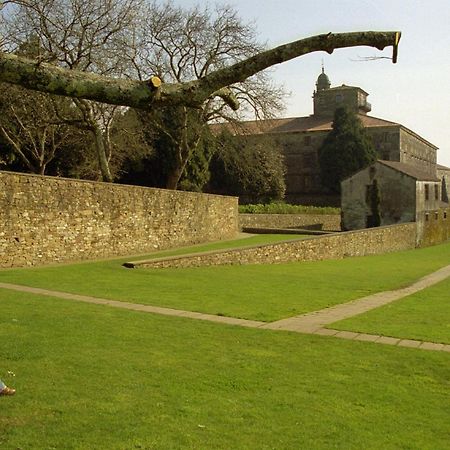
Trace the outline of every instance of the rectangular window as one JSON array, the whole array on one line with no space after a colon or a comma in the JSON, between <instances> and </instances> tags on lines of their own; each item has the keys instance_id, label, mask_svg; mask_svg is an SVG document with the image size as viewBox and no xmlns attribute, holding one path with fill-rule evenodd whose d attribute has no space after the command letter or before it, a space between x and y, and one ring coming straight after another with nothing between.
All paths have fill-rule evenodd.
<instances>
[{"instance_id":1,"label":"rectangular window","mask_svg":"<svg viewBox=\"0 0 450 450\"><path fill-rule=\"evenodd\" d=\"M426 201L429 200L429 185L427 184L425 184L425 199Z\"/></svg>"},{"instance_id":2,"label":"rectangular window","mask_svg":"<svg viewBox=\"0 0 450 450\"><path fill-rule=\"evenodd\" d=\"M439 188L438 184L435 184L434 188L435 190L435 200L439 200Z\"/></svg>"},{"instance_id":3,"label":"rectangular window","mask_svg":"<svg viewBox=\"0 0 450 450\"><path fill-rule=\"evenodd\" d=\"M435 220L438 220L439 219L439 215L438 212L435 212Z\"/></svg>"},{"instance_id":4,"label":"rectangular window","mask_svg":"<svg viewBox=\"0 0 450 450\"><path fill-rule=\"evenodd\" d=\"M311 145L311 136L304 136L304 144L308 146Z\"/></svg>"}]
</instances>

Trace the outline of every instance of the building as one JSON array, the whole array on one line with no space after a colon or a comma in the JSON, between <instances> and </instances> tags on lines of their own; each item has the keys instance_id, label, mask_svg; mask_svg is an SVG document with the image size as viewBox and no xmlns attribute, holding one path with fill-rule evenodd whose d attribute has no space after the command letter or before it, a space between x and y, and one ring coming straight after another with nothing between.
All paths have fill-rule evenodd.
<instances>
[{"instance_id":1,"label":"building","mask_svg":"<svg viewBox=\"0 0 450 450\"><path fill-rule=\"evenodd\" d=\"M342 229L347 230L361 229L376 225L389 225L408 222L418 222L429 219L429 215L433 214L442 207L442 184L437 175L405 162L379 160L370 166L358 172L341 183L342 206ZM374 224L373 218L378 213L380 220Z\"/></svg>"},{"instance_id":2,"label":"building","mask_svg":"<svg viewBox=\"0 0 450 450\"><path fill-rule=\"evenodd\" d=\"M436 177L437 163L437 147L401 124L370 116L366 113L371 112L371 104L367 101L368 93L359 87L344 85L332 88L328 77L322 68L322 73L318 77L313 95L313 115L303 117L244 122L231 131L235 134L251 140L269 134L281 145L285 158L287 172L286 177L286 198L287 202L314 205L340 205L339 197L331 195L321 183L320 170L318 160L318 151L332 127L334 112L339 106L346 106L357 114L363 125L372 139L380 159L408 164ZM446 173L447 181L450 174L449 168Z\"/></svg>"}]
</instances>

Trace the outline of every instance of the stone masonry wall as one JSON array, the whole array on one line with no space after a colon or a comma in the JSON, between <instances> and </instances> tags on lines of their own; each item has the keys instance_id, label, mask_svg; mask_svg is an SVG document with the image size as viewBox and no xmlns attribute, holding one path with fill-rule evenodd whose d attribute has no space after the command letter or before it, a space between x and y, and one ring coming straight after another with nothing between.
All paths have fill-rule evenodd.
<instances>
[{"instance_id":1,"label":"stone masonry wall","mask_svg":"<svg viewBox=\"0 0 450 450\"><path fill-rule=\"evenodd\" d=\"M340 223L341 219L339 214L239 214L239 225L241 229L245 227L256 228L312 228L330 231L336 231L340 230Z\"/></svg>"},{"instance_id":2,"label":"stone masonry wall","mask_svg":"<svg viewBox=\"0 0 450 450\"><path fill-rule=\"evenodd\" d=\"M238 233L237 198L85 181L4 172L0 172L0 267L15 267L116 256L140 254L171 247L232 238Z\"/></svg>"},{"instance_id":3,"label":"stone masonry wall","mask_svg":"<svg viewBox=\"0 0 450 450\"><path fill-rule=\"evenodd\" d=\"M243 264L259 264L282 263L297 261L306 261L330 259L341 259L346 257L370 255L416 248L416 223L409 223L334 234L295 241L283 242L273 244L199 254L195 254L156 260L149 260L142 264L135 264L139 267L159 268L176 267L194 267L218 265Z\"/></svg>"}]
</instances>

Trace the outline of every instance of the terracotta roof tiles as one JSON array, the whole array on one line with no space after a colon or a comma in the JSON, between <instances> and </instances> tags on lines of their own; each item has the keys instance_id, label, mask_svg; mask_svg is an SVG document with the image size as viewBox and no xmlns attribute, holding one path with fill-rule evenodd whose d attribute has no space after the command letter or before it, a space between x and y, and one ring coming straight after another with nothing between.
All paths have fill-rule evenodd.
<instances>
[{"instance_id":1,"label":"terracotta roof tiles","mask_svg":"<svg viewBox=\"0 0 450 450\"><path fill-rule=\"evenodd\" d=\"M225 123L211 125L212 131L217 133L224 129L226 129L234 135L255 135L268 133L272 134L305 132L324 131L328 131L332 129L332 124L333 120L330 118L323 118L312 116L303 117L276 119L253 121L246 121L235 124ZM361 114L357 114L364 127L396 127L401 125L397 123Z\"/></svg>"}]
</instances>

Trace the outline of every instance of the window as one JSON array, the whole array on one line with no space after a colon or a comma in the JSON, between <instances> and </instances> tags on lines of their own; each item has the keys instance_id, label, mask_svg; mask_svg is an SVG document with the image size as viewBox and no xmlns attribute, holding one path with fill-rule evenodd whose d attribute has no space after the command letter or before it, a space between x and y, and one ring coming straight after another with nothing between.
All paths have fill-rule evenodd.
<instances>
[{"instance_id":1,"label":"window","mask_svg":"<svg viewBox=\"0 0 450 450\"><path fill-rule=\"evenodd\" d=\"M304 144L308 146L311 145L311 136L304 136Z\"/></svg>"},{"instance_id":2,"label":"window","mask_svg":"<svg viewBox=\"0 0 450 450\"><path fill-rule=\"evenodd\" d=\"M425 199L426 201L429 200L429 185L427 184L425 184Z\"/></svg>"},{"instance_id":3,"label":"window","mask_svg":"<svg viewBox=\"0 0 450 450\"><path fill-rule=\"evenodd\" d=\"M425 213L425 221L428 221L429 219L429 214L427 213Z\"/></svg>"},{"instance_id":4,"label":"window","mask_svg":"<svg viewBox=\"0 0 450 450\"><path fill-rule=\"evenodd\" d=\"M439 219L439 215L438 212L435 212L435 220L438 220Z\"/></svg>"},{"instance_id":5,"label":"window","mask_svg":"<svg viewBox=\"0 0 450 450\"><path fill-rule=\"evenodd\" d=\"M439 200L439 187L436 183L434 186L435 194L435 200Z\"/></svg>"},{"instance_id":6,"label":"window","mask_svg":"<svg viewBox=\"0 0 450 450\"><path fill-rule=\"evenodd\" d=\"M341 103L343 100L343 95L341 94L336 94L336 103Z\"/></svg>"},{"instance_id":7,"label":"window","mask_svg":"<svg viewBox=\"0 0 450 450\"><path fill-rule=\"evenodd\" d=\"M444 219L447 219L447 213L448 212L444 211L443 216Z\"/></svg>"}]
</instances>

